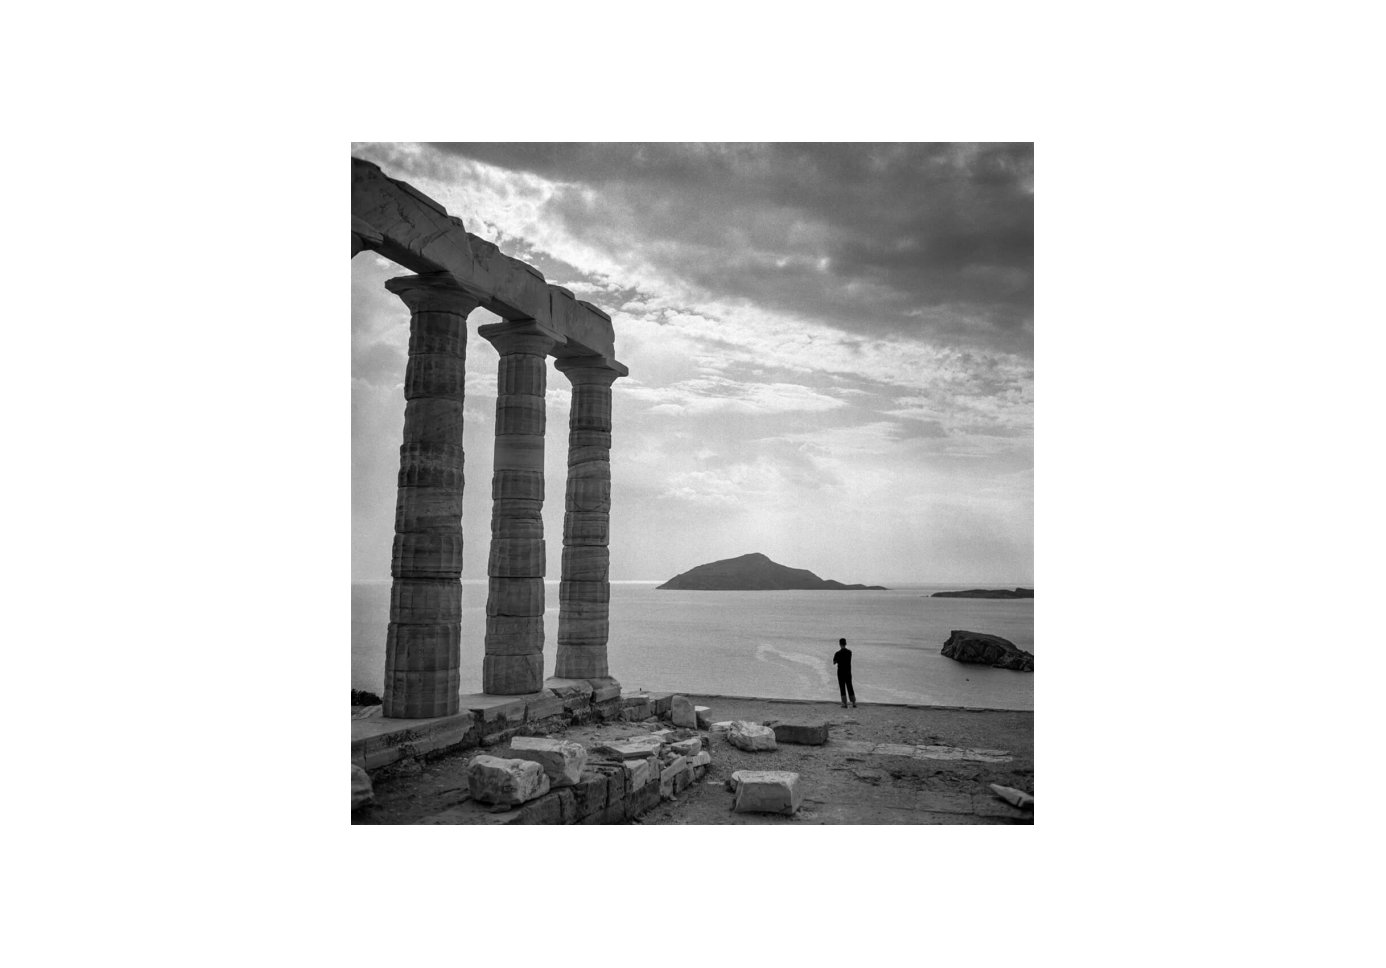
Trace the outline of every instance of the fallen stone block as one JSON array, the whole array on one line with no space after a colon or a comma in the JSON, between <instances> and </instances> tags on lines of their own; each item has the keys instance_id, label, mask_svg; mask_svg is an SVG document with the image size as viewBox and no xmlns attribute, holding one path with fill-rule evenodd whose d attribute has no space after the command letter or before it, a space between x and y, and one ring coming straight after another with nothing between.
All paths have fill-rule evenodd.
<instances>
[{"instance_id":1,"label":"fallen stone block","mask_svg":"<svg viewBox=\"0 0 1386 968\"><path fill-rule=\"evenodd\" d=\"M655 716L661 716L668 715L671 711L673 693L651 693L650 698L653 711Z\"/></svg>"},{"instance_id":2,"label":"fallen stone block","mask_svg":"<svg viewBox=\"0 0 1386 968\"><path fill-rule=\"evenodd\" d=\"M668 729L659 729L648 734L653 738L657 738L663 743L670 743L674 738L673 731Z\"/></svg>"},{"instance_id":3,"label":"fallen stone block","mask_svg":"<svg viewBox=\"0 0 1386 968\"><path fill-rule=\"evenodd\" d=\"M473 758L467 769L469 791L472 799L483 803L517 805L542 796L549 791L550 782L542 767L534 761L515 759L504 759L486 754L482 754Z\"/></svg>"},{"instance_id":4,"label":"fallen stone block","mask_svg":"<svg viewBox=\"0 0 1386 968\"><path fill-rule=\"evenodd\" d=\"M562 823L562 806L559 797L554 793L550 793L534 800L523 807L514 822L519 824L530 825L554 825Z\"/></svg>"},{"instance_id":5,"label":"fallen stone block","mask_svg":"<svg viewBox=\"0 0 1386 968\"><path fill-rule=\"evenodd\" d=\"M607 777L599 772L586 771L572 787L577 815L580 820L604 810L607 805Z\"/></svg>"},{"instance_id":6,"label":"fallen stone block","mask_svg":"<svg viewBox=\"0 0 1386 968\"><path fill-rule=\"evenodd\" d=\"M626 772L626 790L631 791L639 789L649 782L653 775L652 759L648 758L629 760L623 764Z\"/></svg>"},{"instance_id":7,"label":"fallen stone block","mask_svg":"<svg viewBox=\"0 0 1386 968\"><path fill-rule=\"evenodd\" d=\"M351 809L355 811L374 802L373 790L369 776L360 766L352 764L351 793Z\"/></svg>"},{"instance_id":8,"label":"fallen stone block","mask_svg":"<svg viewBox=\"0 0 1386 968\"><path fill-rule=\"evenodd\" d=\"M802 797L799 784L799 774L785 771L736 771L732 777L735 793L734 811L740 813L767 813L791 815L799 809Z\"/></svg>"},{"instance_id":9,"label":"fallen stone block","mask_svg":"<svg viewBox=\"0 0 1386 968\"><path fill-rule=\"evenodd\" d=\"M822 745L828 742L828 727L827 723L791 722L777 722L772 728L777 742L782 743L804 745Z\"/></svg>"},{"instance_id":10,"label":"fallen stone block","mask_svg":"<svg viewBox=\"0 0 1386 968\"><path fill-rule=\"evenodd\" d=\"M709 728L709 731L713 733L725 733L732 727L733 723L732 721L719 721L721 722L712 723Z\"/></svg>"},{"instance_id":11,"label":"fallen stone block","mask_svg":"<svg viewBox=\"0 0 1386 968\"><path fill-rule=\"evenodd\" d=\"M594 747L594 751L598 754L618 761L623 760L654 756L658 755L663 745L660 740L652 737L635 737L627 740L605 743Z\"/></svg>"},{"instance_id":12,"label":"fallen stone block","mask_svg":"<svg viewBox=\"0 0 1386 968\"><path fill-rule=\"evenodd\" d=\"M726 733L729 742L734 746L745 751L772 751L777 749L774 731L768 727L753 723L741 721L735 721Z\"/></svg>"},{"instance_id":13,"label":"fallen stone block","mask_svg":"<svg viewBox=\"0 0 1386 968\"><path fill-rule=\"evenodd\" d=\"M709 752L705 750L701 750L693 757L691 761L694 766L706 766L711 764L711 757Z\"/></svg>"},{"instance_id":14,"label":"fallen stone block","mask_svg":"<svg viewBox=\"0 0 1386 968\"><path fill-rule=\"evenodd\" d=\"M541 766L549 779L551 788L572 786L581 777L587 761L587 750L578 743L542 737L528 737L516 736L511 740L510 749L513 758L533 761Z\"/></svg>"},{"instance_id":15,"label":"fallen stone block","mask_svg":"<svg viewBox=\"0 0 1386 968\"><path fill-rule=\"evenodd\" d=\"M699 752L702 747L702 743L701 739L697 737L677 741L669 744L669 749L678 755L693 755Z\"/></svg>"},{"instance_id":16,"label":"fallen stone block","mask_svg":"<svg viewBox=\"0 0 1386 968\"><path fill-rule=\"evenodd\" d=\"M694 706L696 725L699 730L707 730L711 724L709 707L701 706Z\"/></svg>"},{"instance_id":17,"label":"fallen stone block","mask_svg":"<svg viewBox=\"0 0 1386 968\"><path fill-rule=\"evenodd\" d=\"M674 725L697 729L695 706L690 700L680 694L672 697L671 710L671 717Z\"/></svg>"}]
</instances>

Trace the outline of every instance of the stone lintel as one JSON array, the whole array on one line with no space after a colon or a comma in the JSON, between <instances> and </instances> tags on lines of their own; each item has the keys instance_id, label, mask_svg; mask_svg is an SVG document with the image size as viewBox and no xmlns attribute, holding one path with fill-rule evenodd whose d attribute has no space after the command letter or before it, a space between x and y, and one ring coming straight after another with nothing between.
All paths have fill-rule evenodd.
<instances>
[{"instance_id":1,"label":"stone lintel","mask_svg":"<svg viewBox=\"0 0 1386 968\"><path fill-rule=\"evenodd\" d=\"M531 319L555 332L565 339L564 355L595 355L615 365L614 330L608 315L574 298L567 290L547 284L537 269L501 253L495 245L466 231L461 220L448 214L441 205L408 184L386 176L378 166L362 159L352 158L352 211L354 240L416 273L448 272L486 308L506 319Z\"/></svg>"}]
</instances>

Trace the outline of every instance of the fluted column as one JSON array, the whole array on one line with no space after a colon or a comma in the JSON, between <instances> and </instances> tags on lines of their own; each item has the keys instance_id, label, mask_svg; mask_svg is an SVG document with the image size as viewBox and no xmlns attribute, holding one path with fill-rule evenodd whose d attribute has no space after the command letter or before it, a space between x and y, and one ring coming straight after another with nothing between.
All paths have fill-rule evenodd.
<instances>
[{"instance_id":1,"label":"fluted column","mask_svg":"<svg viewBox=\"0 0 1386 968\"><path fill-rule=\"evenodd\" d=\"M566 490L556 677L584 679L609 676L606 650L609 630L609 517L611 496L610 469L612 383L621 374L596 358L557 359L555 366L567 376L572 385L567 485Z\"/></svg>"},{"instance_id":2,"label":"fluted column","mask_svg":"<svg viewBox=\"0 0 1386 968\"><path fill-rule=\"evenodd\" d=\"M385 287L400 297L411 311L409 351L404 387L406 403L391 571L393 579L387 640L383 716L395 718L424 718L455 714L459 707L461 588L463 538L461 522L464 479L463 424L466 318L479 303L460 289L449 274L442 273L390 279Z\"/></svg>"},{"instance_id":3,"label":"fluted column","mask_svg":"<svg viewBox=\"0 0 1386 968\"><path fill-rule=\"evenodd\" d=\"M485 325L478 330L499 352L494 466L492 484L492 535L488 566L489 587L482 681L484 694L515 695L541 691L544 679L544 583L546 548L543 533L545 398L548 353L555 341L530 322Z\"/></svg>"}]
</instances>

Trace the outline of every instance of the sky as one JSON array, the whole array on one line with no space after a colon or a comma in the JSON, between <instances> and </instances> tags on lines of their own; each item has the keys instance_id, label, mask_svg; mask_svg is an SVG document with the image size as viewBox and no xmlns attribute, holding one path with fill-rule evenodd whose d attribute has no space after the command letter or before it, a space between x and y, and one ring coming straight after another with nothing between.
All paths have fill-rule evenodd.
<instances>
[{"instance_id":1,"label":"sky","mask_svg":"<svg viewBox=\"0 0 1386 968\"><path fill-rule=\"evenodd\" d=\"M611 579L661 581L706 562L752 552L850 584L971 583L1007 586L1033 583L1033 148L1031 144L715 144L355 143L351 152L427 193L479 235L612 316L617 357L631 372L613 385ZM389 577L409 312L382 284L408 271L370 251L352 259L352 580ZM475 329L498 318L480 308L470 315L465 418L464 579L486 577L497 354ZM569 384L551 365L548 372L545 526L549 579L560 577Z\"/></svg>"}]
</instances>

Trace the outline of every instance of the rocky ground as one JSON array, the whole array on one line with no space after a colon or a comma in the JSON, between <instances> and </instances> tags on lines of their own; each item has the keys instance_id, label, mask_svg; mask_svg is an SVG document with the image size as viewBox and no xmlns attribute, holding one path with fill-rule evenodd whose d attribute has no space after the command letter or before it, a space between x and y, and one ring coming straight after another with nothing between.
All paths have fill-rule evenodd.
<instances>
[{"instance_id":1,"label":"rocky ground","mask_svg":"<svg viewBox=\"0 0 1386 968\"><path fill-rule=\"evenodd\" d=\"M1032 811L1015 809L991 793L990 782L1033 793L1033 713L1017 711L978 711L871 704L845 709L838 704L689 696L696 704L710 707L712 720L827 722L830 741L821 747L780 744L778 750L749 753L735 748L719 733L711 734L711 768L706 778L649 811L636 822L647 824L900 824L983 824L1032 822ZM447 809L466 797L465 763L477 751L471 750L421 763L409 760L373 774L376 804L353 819L355 823L410 824ZM733 813L725 782L737 769L786 770L799 773L804 802L795 817ZM586 743L668 726L651 722L569 728L558 736Z\"/></svg>"}]
</instances>

